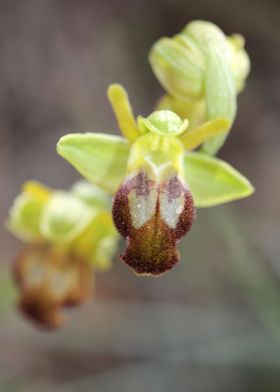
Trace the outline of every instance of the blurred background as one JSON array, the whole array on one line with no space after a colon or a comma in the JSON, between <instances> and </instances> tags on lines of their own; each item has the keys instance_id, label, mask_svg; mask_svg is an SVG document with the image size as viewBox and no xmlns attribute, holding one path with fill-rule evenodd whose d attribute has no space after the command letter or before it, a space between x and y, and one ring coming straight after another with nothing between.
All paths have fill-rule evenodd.
<instances>
[{"instance_id":1,"label":"blurred background","mask_svg":"<svg viewBox=\"0 0 280 392\"><path fill-rule=\"evenodd\" d=\"M120 82L128 89L136 114L148 115L163 91L154 77L147 61L148 52L154 41L164 35L173 35L192 19L207 19L217 24L228 34L238 32L246 36L246 46L252 61L252 70L245 90L239 98L238 116L228 141L219 155L247 176L256 187L256 193L248 199L208 210L199 210L195 227L179 246L182 256L180 264L162 278L138 278L116 258L112 271L96 277L96 294L91 302L71 312L68 324L58 332L48 333L38 330L18 314L15 307L15 294L10 282L10 268L21 244L1 226L0 327L0 391L50 392L55 391L161 391L215 392L280 391L280 385L280 174L279 126L280 56L280 3L276 0L195 1L181 0L106 0L0 0L0 221L4 222L13 199L19 191L21 183L28 179L37 179L52 187L68 187L80 176L56 154L55 145L59 137L68 132L87 131L117 133L116 123L106 98L106 88L112 82Z\"/></svg>"}]
</instances>

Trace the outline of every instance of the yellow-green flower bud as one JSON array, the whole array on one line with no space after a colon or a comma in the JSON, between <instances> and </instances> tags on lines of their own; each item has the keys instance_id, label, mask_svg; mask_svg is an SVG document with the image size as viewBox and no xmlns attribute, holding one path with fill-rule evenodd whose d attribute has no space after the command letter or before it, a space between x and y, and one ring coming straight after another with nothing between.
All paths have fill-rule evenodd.
<instances>
[{"instance_id":1,"label":"yellow-green flower bud","mask_svg":"<svg viewBox=\"0 0 280 392\"><path fill-rule=\"evenodd\" d=\"M237 34L227 37L217 26L212 23L204 21L194 21L185 26L182 32L171 38L163 38L158 40L151 49L149 58L153 71L168 94L160 102L157 108L173 110L182 117L190 119L190 129L201 124L206 121L222 117L230 120L228 131L234 120L236 113L236 96L243 88L250 69L250 63L249 58L244 48L244 38ZM204 152L215 154L225 141L227 133L215 137L206 142L203 147Z\"/></svg>"},{"instance_id":2,"label":"yellow-green flower bud","mask_svg":"<svg viewBox=\"0 0 280 392\"><path fill-rule=\"evenodd\" d=\"M154 44L150 52L149 60L155 74L168 93L175 97L184 101L196 101L204 97L205 91L205 80L206 72L209 62L209 53L214 47L220 54L223 60L229 66L237 92L241 91L250 68L250 63L249 58L244 48L244 38L237 34L227 37L217 26L210 22L202 21L192 21L178 34L171 38L161 38Z\"/></svg>"}]
</instances>

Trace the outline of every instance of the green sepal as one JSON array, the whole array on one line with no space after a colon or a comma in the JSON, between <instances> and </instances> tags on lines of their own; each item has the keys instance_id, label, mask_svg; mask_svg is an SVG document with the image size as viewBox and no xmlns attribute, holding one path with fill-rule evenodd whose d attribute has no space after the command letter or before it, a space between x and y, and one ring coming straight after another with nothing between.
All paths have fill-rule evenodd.
<instances>
[{"instance_id":1,"label":"green sepal","mask_svg":"<svg viewBox=\"0 0 280 392\"><path fill-rule=\"evenodd\" d=\"M177 98L188 101L201 98L203 87L203 80L204 64L203 57L197 48L195 44L184 45L184 44L178 35L173 38L160 38L153 46L149 54L149 61L154 73L161 84L168 93Z\"/></svg>"},{"instance_id":2,"label":"green sepal","mask_svg":"<svg viewBox=\"0 0 280 392\"><path fill-rule=\"evenodd\" d=\"M41 216L40 227L41 232L45 239L49 240L51 242L59 244L66 244L75 239L87 226L93 218L95 214L95 210L75 196L63 191L57 191L53 195L47 203Z\"/></svg>"},{"instance_id":3,"label":"green sepal","mask_svg":"<svg viewBox=\"0 0 280 392\"><path fill-rule=\"evenodd\" d=\"M24 193L20 193L15 199L12 207L9 212L9 218L6 224L7 228L15 235L19 238L24 241L33 241L41 239L40 226L40 219L44 206L44 202L33 197L32 195Z\"/></svg>"},{"instance_id":4,"label":"green sepal","mask_svg":"<svg viewBox=\"0 0 280 392\"><path fill-rule=\"evenodd\" d=\"M39 240L42 238L40 230L40 220L44 206L52 194L51 190L39 182L35 181L27 181L22 186L22 192L16 197L12 206L9 212L9 218L6 224L8 230L9 230L20 239L24 241L34 241Z\"/></svg>"},{"instance_id":5,"label":"green sepal","mask_svg":"<svg viewBox=\"0 0 280 392\"><path fill-rule=\"evenodd\" d=\"M130 147L127 141L123 138L111 135L90 133L82 134L70 134L65 136L60 139L57 145L57 152L77 169L86 179L100 187L107 192L114 193L125 177L127 162Z\"/></svg>"},{"instance_id":6,"label":"green sepal","mask_svg":"<svg viewBox=\"0 0 280 392\"><path fill-rule=\"evenodd\" d=\"M111 264L111 260L117 247L118 235L113 223L111 215L109 211L105 211L101 212L97 212L87 227L79 235L72 244L76 251L81 255L83 255L94 268L100 270L106 270Z\"/></svg>"},{"instance_id":7,"label":"green sepal","mask_svg":"<svg viewBox=\"0 0 280 392\"><path fill-rule=\"evenodd\" d=\"M209 50L207 54L208 65L205 78L205 92L207 119L209 120L221 117L228 119L230 122L229 130L236 114L236 92L232 75L231 74L229 65L224 56L214 44L209 45ZM204 143L201 150L206 153L213 155L215 155L224 143L227 137L228 133L226 133L215 136Z\"/></svg>"},{"instance_id":8,"label":"green sepal","mask_svg":"<svg viewBox=\"0 0 280 392\"><path fill-rule=\"evenodd\" d=\"M250 59L245 49L244 50L245 44L245 40L243 36L239 34L234 34L228 37L227 36L227 41L230 48L231 54L231 60L230 65L237 92L240 93L244 88L246 80L250 71Z\"/></svg>"},{"instance_id":9,"label":"green sepal","mask_svg":"<svg viewBox=\"0 0 280 392\"><path fill-rule=\"evenodd\" d=\"M184 177L192 193L196 207L209 207L221 204L246 197L250 195L254 192L254 188L245 176L240 173L230 165L224 161L198 152L186 153L184 160Z\"/></svg>"}]
</instances>

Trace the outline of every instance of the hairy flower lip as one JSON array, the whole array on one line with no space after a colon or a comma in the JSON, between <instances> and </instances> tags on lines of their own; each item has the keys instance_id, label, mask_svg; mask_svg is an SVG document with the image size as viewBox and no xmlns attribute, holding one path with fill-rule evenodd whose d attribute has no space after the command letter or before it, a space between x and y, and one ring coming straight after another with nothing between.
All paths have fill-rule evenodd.
<instances>
[{"instance_id":1,"label":"hairy flower lip","mask_svg":"<svg viewBox=\"0 0 280 392\"><path fill-rule=\"evenodd\" d=\"M15 281L20 291L18 303L18 307L25 317L26 317L36 325L46 330L53 330L60 327L64 323L66 319L62 313L65 308L76 306L86 301L91 295L91 280L90 267L85 261L78 259L74 261L73 256L66 254L56 254L50 244L41 243L27 245L16 258L13 269Z\"/></svg>"},{"instance_id":2,"label":"hairy flower lip","mask_svg":"<svg viewBox=\"0 0 280 392\"><path fill-rule=\"evenodd\" d=\"M46 330L54 330L58 328L64 324L65 318L60 312L61 310L60 304L55 304L47 300L47 296L44 297L42 292L38 291L32 291L28 292L25 292L21 297L18 303L18 307L22 314L31 321L37 326ZM45 301L44 303L43 298Z\"/></svg>"},{"instance_id":3,"label":"hairy flower lip","mask_svg":"<svg viewBox=\"0 0 280 392\"><path fill-rule=\"evenodd\" d=\"M122 260L134 270L137 275L151 275L156 276L164 273L171 269L179 261L180 255L176 248L176 244L190 229L193 223L195 216L195 211L192 196L184 184L174 175L160 182L150 179L145 172L141 171L136 175L128 178L119 189L114 197L112 213L115 225L121 235L127 239L127 248L125 253L120 256ZM143 216L148 219L143 221Z\"/></svg>"}]
</instances>

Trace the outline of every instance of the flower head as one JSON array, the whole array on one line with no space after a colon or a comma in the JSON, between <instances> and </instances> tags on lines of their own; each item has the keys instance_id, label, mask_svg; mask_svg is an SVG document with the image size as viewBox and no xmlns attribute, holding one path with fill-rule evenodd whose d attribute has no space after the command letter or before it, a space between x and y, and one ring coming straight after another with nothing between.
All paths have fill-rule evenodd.
<instances>
[{"instance_id":1,"label":"flower head","mask_svg":"<svg viewBox=\"0 0 280 392\"><path fill-rule=\"evenodd\" d=\"M14 234L27 244L16 258L14 269L15 278L20 291L19 307L23 313L36 323L46 328L55 328L61 325L64 319L61 313L62 308L78 305L90 297L92 292L92 269L107 269L116 247L117 237L109 212L109 201L107 193L83 181L74 185L70 191L52 190L37 182L28 182L24 184L22 193L18 195L10 211L10 215L7 226Z\"/></svg>"},{"instance_id":2,"label":"flower head","mask_svg":"<svg viewBox=\"0 0 280 392\"><path fill-rule=\"evenodd\" d=\"M61 138L57 147L58 153L66 159L83 175L90 181L115 195L113 201L113 219L120 234L127 239L127 249L121 257L125 263L132 267L137 274L159 275L172 268L179 260L179 253L176 248L176 244L192 226L195 215L195 207L206 207L248 196L254 190L248 180L225 162L198 152L192 151L211 137L224 133L229 125L229 120L222 118L216 118L190 130L188 118L183 120L175 113L169 110L156 111L146 118L140 116L135 121L125 90L119 85L111 85L108 91L108 96L117 118L119 126L125 138L101 134L70 134Z\"/></svg>"}]
</instances>

